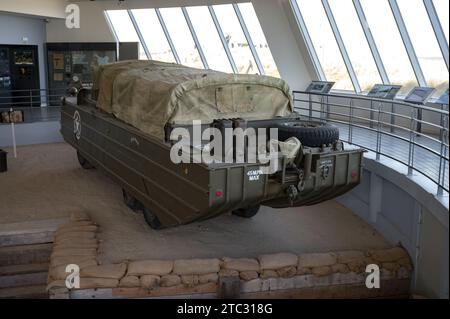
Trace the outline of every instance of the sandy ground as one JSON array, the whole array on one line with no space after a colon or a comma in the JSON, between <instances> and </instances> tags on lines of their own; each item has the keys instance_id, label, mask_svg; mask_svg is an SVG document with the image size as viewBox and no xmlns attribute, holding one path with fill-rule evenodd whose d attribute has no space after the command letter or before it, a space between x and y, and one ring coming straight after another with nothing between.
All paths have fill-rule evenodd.
<instances>
[{"instance_id":1,"label":"sandy ground","mask_svg":"<svg viewBox=\"0 0 450 319\"><path fill-rule=\"evenodd\" d=\"M237 257L284 251L297 253L386 247L390 244L369 225L334 200L310 207L291 208L275 210L264 206L253 219L244 219L228 214L210 220L158 231L153 230L146 224L142 215L134 213L125 206L122 201L121 189L100 171L94 170L84 170L78 165L75 150L65 143L20 147L18 151L19 157L15 159L8 155L8 172L0 174L0 223L35 220L66 216L72 211L83 210L90 213L93 220L101 226L100 237L102 241L100 249L100 257L103 262L117 262L127 259L137 259L199 258L228 256Z\"/></svg>"}]
</instances>

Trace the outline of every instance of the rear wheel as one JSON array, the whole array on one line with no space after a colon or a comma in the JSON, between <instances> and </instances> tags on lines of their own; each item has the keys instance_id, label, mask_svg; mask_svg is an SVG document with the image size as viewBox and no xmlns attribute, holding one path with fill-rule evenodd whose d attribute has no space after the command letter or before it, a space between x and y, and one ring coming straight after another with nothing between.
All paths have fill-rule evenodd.
<instances>
[{"instance_id":1,"label":"rear wheel","mask_svg":"<svg viewBox=\"0 0 450 319\"><path fill-rule=\"evenodd\" d=\"M130 194L124 189L122 189L123 197L124 202L126 206L127 206L132 210L136 212L142 209L140 203L135 197Z\"/></svg>"},{"instance_id":2,"label":"rear wheel","mask_svg":"<svg viewBox=\"0 0 450 319\"><path fill-rule=\"evenodd\" d=\"M281 124L277 126L280 140L283 141L291 137L296 137L303 145L311 147L319 147L333 143L339 140L339 129L335 126L328 123L316 121L294 121L292 122L286 122Z\"/></svg>"},{"instance_id":3,"label":"rear wheel","mask_svg":"<svg viewBox=\"0 0 450 319\"><path fill-rule=\"evenodd\" d=\"M232 215L233 214L240 217L246 218L250 218L256 215L258 212L260 208L260 205L256 205L258 206L252 206L250 207L237 209L232 211Z\"/></svg>"},{"instance_id":4,"label":"rear wheel","mask_svg":"<svg viewBox=\"0 0 450 319\"><path fill-rule=\"evenodd\" d=\"M143 210L144 217L149 226L153 229L157 230L162 228L162 225L157 216L152 213L148 208L144 207Z\"/></svg>"},{"instance_id":5,"label":"rear wheel","mask_svg":"<svg viewBox=\"0 0 450 319\"><path fill-rule=\"evenodd\" d=\"M85 169L91 169L95 168L88 160L81 155L79 151L77 151L77 156L80 166Z\"/></svg>"}]
</instances>

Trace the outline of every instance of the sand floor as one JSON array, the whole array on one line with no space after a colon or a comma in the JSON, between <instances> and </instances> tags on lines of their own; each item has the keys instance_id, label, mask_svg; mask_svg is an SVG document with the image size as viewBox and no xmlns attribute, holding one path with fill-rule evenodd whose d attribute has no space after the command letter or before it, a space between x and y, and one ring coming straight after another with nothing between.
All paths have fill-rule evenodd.
<instances>
[{"instance_id":1,"label":"sand floor","mask_svg":"<svg viewBox=\"0 0 450 319\"><path fill-rule=\"evenodd\" d=\"M89 212L93 220L101 226L100 237L102 241L100 248L100 259L104 262L117 262L127 259L188 258L256 256L259 254L285 251L295 253L328 251L350 249L382 248L390 246L388 242L369 225L337 202L331 201L309 207L278 209L263 207L253 219L244 219L228 214L212 219L183 226L156 231L151 229L145 222L142 215L134 213L123 204L121 190L114 182L98 170L83 170L78 164L75 150L64 143L19 147L17 160L8 154L8 172L0 174L0 223L18 222L67 216L71 211L81 210Z\"/></svg>"}]
</instances>

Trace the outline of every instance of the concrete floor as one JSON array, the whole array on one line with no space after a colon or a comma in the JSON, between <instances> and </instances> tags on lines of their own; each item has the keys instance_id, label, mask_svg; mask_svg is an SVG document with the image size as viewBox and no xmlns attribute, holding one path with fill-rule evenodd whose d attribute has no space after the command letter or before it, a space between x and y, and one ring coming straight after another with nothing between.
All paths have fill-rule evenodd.
<instances>
[{"instance_id":1,"label":"concrete floor","mask_svg":"<svg viewBox=\"0 0 450 319\"><path fill-rule=\"evenodd\" d=\"M8 155L8 172L0 174L0 223L4 223L52 218L66 216L72 211L83 210L88 212L101 227L99 236L102 241L100 248L100 259L104 262L119 262L125 259L138 259L200 258L230 256L234 257L247 256L284 251L296 253L329 251L351 249L383 248L389 246L388 242L370 226L347 209L333 200L311 207L291 208L275 210L264 206L253 219L244 219L228 214L209 220L188 225L157 231L153 230L146 224L142 215L134 213L123 204L121 189L100 171L94 170L84 170L78 165L75 150L65 143L19 147L17 160Z\"/></svg>"}]
</instances>

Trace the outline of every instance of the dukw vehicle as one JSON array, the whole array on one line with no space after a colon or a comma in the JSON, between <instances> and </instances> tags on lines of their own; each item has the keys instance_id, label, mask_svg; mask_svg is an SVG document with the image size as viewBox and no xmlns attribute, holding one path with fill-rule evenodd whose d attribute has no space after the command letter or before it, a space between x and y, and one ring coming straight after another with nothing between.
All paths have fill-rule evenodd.
<instances>
[{"instance_id":1,"label":"dukw vehicle","mask_svg":"<svg viewBox=\"0 0 450 319\"><path fill-rule=\"evenodd\" d=\"M216 71L195 69L179 65L153 61L125 61L99 67L96 71L92 89L71 90L72 95L62 99L61 116L61 132L65 140L77 150L78 159L83 169L96 168L105 172L122 187L124 200L131 209L143 211L146 220L151 227L156 229L183 224L212 217L227 212L243 217L253 217L261 205L279 208L293 206L312 205L341 195L360 183L363 149L344 150L337 128L326 123L304 121L294 110L292 95L284 80L264 76L224 74ZM250 161L174 162L170 154L178 141L170 138L175 129L184 128L191 133L193 120L201 122L201 128L213 127L223 133L226 128L257 129L278 129L279 151L275 158L275 169L267 169L273 162ZM207 146L204 140L200 145L193 143L190 147L194 153ZM268 133L267 144L274 145Z\"/></svg>"}]
</instances>

